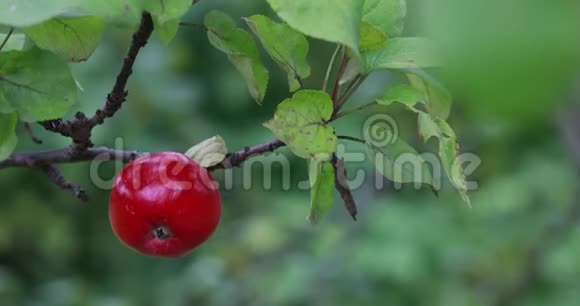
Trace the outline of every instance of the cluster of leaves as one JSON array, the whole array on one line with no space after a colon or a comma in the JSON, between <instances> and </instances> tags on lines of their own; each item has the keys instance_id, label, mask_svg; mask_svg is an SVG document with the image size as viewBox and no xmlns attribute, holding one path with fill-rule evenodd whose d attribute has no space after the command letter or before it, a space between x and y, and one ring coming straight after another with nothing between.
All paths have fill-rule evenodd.
<instances>
[{"instance_id":1,"label":"cluster of leaves","mask_svg":"<svg viewBox=\"0 0 580 306\"><path fill-rule=\"evenodd\" d=\"M346 91L337 97L331 96L324 90L303 89L302 80L310 75L311 70L307 60L309 46L307 36L335 43L348 49L345 57L348 61L344 73L338 73L339 84L349 88L374 71L387 70L405 74L410 82L389 88L374 104L388 106L394 103L401 103L417 114L419 130L425 141L433 137L439 140L439 151L442 164L452 183L469 205L465 179L458 156L458 146L455 134L446 121L449 115L452 100L450 95L444 87L422 69L441 65L436 50L429 39L418 37L401 37L406 13L406 2L398 0L347 0L338 2L329 0L314 1L302 0L267 0L271 7L284 22L279 23L259 14L243 19L268 55L288 74L289 90L294 95L278 104L274 119L264 124L298 156L310 161L310 175L312 190L310 220L315 223L330 207L333 201L332 187L336 179L336 169L332 167L330 159L336 151L338 139L331 124L340 115L336 113L345 101L340 101L342 97L348 99ZM246 80L251 95L261 105L268 83L268 72L261 60L256 42L248 32L236 26L235 21L223 12L213 11L206 15L205 24L210 42L218 49L224 52ZM377 165L377 170L392 181L403 183L419 183L435 188L434 180L423 158L406 142L397 137L396 141L379 148L367 139L368 147L385 160ZM400 154L412 154L414 165L420 164L423 174L416 177L414 170L395 165Z\"/></svg>"},{"instance_id":2,"label":"cluster of leaves","mask_svg":"<svg viewBox=\"0 0 580 306\"><path fill-rule=\"evenodd\" d=\"M399 102L418 115L419 131L425 141L433 137L439 139L441 160L452 183L468 203L462 167L457 157L458 147L455 134L445 121L450 113L451 98L448 92L422 69L438 66L440 62L433 44L428 39L417 37L401 37L406 13L406 2L402 0L266 0L283 22L276 22L265 16L256 15L243 19L251 32L238 27L235 21L223 12L211 11L205 17L204 23L210 43L226 55L245 79L251 96L261 105L268 87L269 73L262 61L253 33L265 51L288 75L290 97L279 104L274 118L264 124L298 156L310 161L312 193L310 220L315 223L329 208L332 202L331 186L337 182L336 164L330 164L336 152L338 139L331 122L339 117L340 108L364 78L374 71L388 70L407 75L409 83L389 88L375 103L386 106ZM153 18L157 35L168 44L177 32L181 18L195 1L187 0L137 0L115 1L59 0L43 5L30 0L3 2L0 6L0 20L10 30L0 34L0 39L5 41L0 54L0 160L9 156L16 145L15 127L18 120L32 122L58 118L66 114L77 101L77 84L66 63L87 60L100 41L105 25L135 27L143 11L149 12ZM380 147L368 140L368 146L385 159L377 169L391 180L404 183L413 182L433 186L433 178L420 155L402 139ZM308 36L337 44L343 52L343 58L332 96L326 92L327 78L322 90L304 89L302 80L310 76L311 69L307 61L309 46ZM395 160L401 153L411 153L426 171L419 177L396 173ZM329 73L334 65L333 59L329 67ZM340 91L342 85L348 90Z\"/></svg>"}]
</instances>

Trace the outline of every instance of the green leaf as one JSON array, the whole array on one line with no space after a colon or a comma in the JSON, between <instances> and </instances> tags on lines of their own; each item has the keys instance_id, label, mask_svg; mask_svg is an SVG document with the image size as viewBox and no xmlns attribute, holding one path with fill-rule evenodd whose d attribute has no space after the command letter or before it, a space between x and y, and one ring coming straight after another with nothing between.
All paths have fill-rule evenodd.
<instances>
[{"instance_id":1,"label":"green leaf","mask_svg":"<svg viewBox=\"0 0 580 306\"><path fill-rule=\"evenodd\" d=\"M142 0L126 0L122 1L112 0L102 0L97 2L93 1L82 1L76 6L82 11L89 15L92 15L100 18L104 20L109 24L120 26L135 26L139 24L143 9Z\"/></svg>"},{"instance_id":2,"label":"green leaf","mask_svg":"<svg viewBox=\"0 0 580 306\"><path fill-rule=\"evenodd\" d=\"M88 17L60 19L52 19L33 26L21 28L35 43L39 47L50 51L60 56L69 61L79 62L87 60L93 52L101 40L104 29L104 23L100 18L89 16Z\"/></svg>"},{"instance_id":3,"label":"green leaf","mask_svg":"<svg viewBox=\"0 0 580 306\"><path fill-rule=\"evenodd\" d=\"M13 50L22 50L26 45L26 38L25 34L21 33L12 33L8 40L4 46L1 51L3 52ZM0 43L4 41L7 35L6 33L0 33Z\"/></svg>"},{"instance_id":4,"label":"green leaf","mask_svg":"<svg viewBox=\"0 0 580 306\"><path fill-rule=\"evenodd\" d=\"M416 37L408 37L404 38L398 38L390 39L385 45L380 48L363 54L363 71L367 74L375 70L386 69L400 69L426 67L434 67L440 65L440 59L438 58L436 49L432 43L428 39Z\"/></svg>"},{"instance_id":5,"label":"green leaf","mask_svg":"<svg viewBox=\"0 0 580 306\"><path fill-rule=\"evenodd\" d=\"M309 168L309 175L311 190L311 196L310 211L307 219L313 224L318 224L322 218L331 208L333 201L333 192L335 181L335 174L334 169L331 163L326 161L311 161Z\"/></svg>"},{"instance_id":6,"label":"green leaf","mask_svg":"<svg viewBox=\"0 0 580 306\"><path fill-rule=\"evenodd\" d=\"M187 156L198 163L203 167L207 168L218 164L222 162L226 156L228 150L225 142L222 137L218 135L203 141L190 148L185 154Z\"/></svg>"},{"instance_id":7,"label":"green leaf","mask_svg":"<svg viewBox=\"0 0 580 306\"><path fill-rule=\"evenodd\" d=\"M261 61L257 47L253 39L249 33L241 29L237 28L233 20L227 15L222 12L216 11L210 11L205 18L205 25L208 29L207 35L212 45L219 50L227 54L228 58L240 72L246 81L251 95L260 105L263 100L267 86L269 77L268 72Z\"/></svg>"},{"instance_id":8,"label":"green leaf","mask_svg":"<svg viewBox=\"0 0 580 306\"><path fill-rule=\"evenodd\" d=\"M188 11L192 4L192 0L141 0L141 5L142 11L148 11L157 19L159 24L162 25L167 22L176 19L180 19Z\"/></svg>"},{"instance_id":9,"label":"green leaf","mask_svg":"<svg viewBox=\"0 0 580 306\"><path fill-rule=\"evenodd\" d=\"M399 137L395 137L389 144L377 144L370 140L367 140L370 149L369 153L375 164L376 169L386 178L396 183L415 183L415 186L419 187L424 184L433 186L433 180L432 175L424 159L408 144Z\"/></svg>"},{"instance_id":10,"label":"green leaf","mask_svg":"<svg viewBox=\"0 0 580 306\"><path fill-rule=\"evenodd\" d=\"M435 119L435 122L439 128L441 135L452 139L454 140L456 139L456 135L454 131L449 124L445 121L441 119Z\"/></svg>"},{"instance_id":11,"label":"green leaf","mask_svg":"<svg viewBox=\"0 0 580 306\"><path fill-rule=\"evenodd\" d=\"M67 13L73 12L75 16L79 16L87 15L99 17L109 23L119 25L128 25L133 26L139 23L143 11L147 11L151 13L153 17L157 18L161 26L168 21L181 18L188 10L192 4L192 0L104 0L98 1L76 0L54 0L48 1L26 0L13 0L11 1L0 1L0 19L2 24L11 25L20 27L34 25L55 17L60 17Z\"/></svg>"},{"instance_id":12,"label":"green leaf","mask_svg":"<svg viewBox=\"0 0 580 306\"><path fill-rule=\"evenodd\" d=\"M17 143L17 137L15 131L17 120L17 114L14 112L10 113L0 113L0 161L5 159L10 156L14 149Z\"/></svg>"},{"instance_id":13,"label":"green leaf","mask_svg":"<svg viewBox=\"0 0 580 306\"><path fill-rule=\"evenodd\" d=\"M59 57L49 52L35 48L27 51L12 51L0 53L0 113L18 112L20 119L29 122L52 119L64 116L77 101L77 86L66 63Z\"/></svg>"},{"instance_id":14,"label":"green leaf","mask_svg":"<svg viewBox=\"0 0 580 306\"><path fill-rule=\"evenodd\" d=\"M446 137L456 141L456 135L454 131L447 122L441 119L435 119L430 115L422 111L418 111L418 121L419 131L423 138L425 142L432 137L442 138Z\"/></svg>"},{"instance_id":15,"label":"green leaf","mask_svg":"<svg viewBox=\"0 0 580 306\"><path fill-rule=\"evenodd\" d=\"M307 61L309 46L308 41L304 35L285 24L279 24L274 22L267 17L260 15L255 15L245 20L249 27L259 39L266 52L271 56L273 60L287 72L288 76L290 91L295 91L301 88L301 80L310 75L311 69Z\"/></svg>"},{"instance_id":16,"label":"green leaf","mask_svg":"<svg viewBox=\"0 0 580 306\"><path fill-rule=\"evenodd\" d=\"M183 15L187 13L192 4L191 0L142 0L142 10L150 12L154 20L155 32L164 44L169 44L177 34L179 27L179 23Z\"/></svg>"},{"instance_id":17,"label":"green leaf","mask_svg":"<svg viewBox=\"0 0 580 306\"><path fill-rule=\"evenodd\" d=\"M318 160L326 160L336 151L337 143L337 139L333 127L326 122L331 116L333 112L333 104L327 93L321 91L307 90L303 90L297 92L293 97L285 100L278 105L274 119L263 125L269 129L293 151L293 153L302 158Z\"/></svg>"},{"instance_id":18,"label":"green leaf","mask_svg":"<svg viewBox=\"0 0 580 306\"><path fill-rule=\"evenodd\" d=\"M267 0L272 8L280 17L292 27L307 35L320 39L345 45L348 47L358 56L358 46L360 27L364 2L363 0L296 0Z\"/></svg>"},{"instance_id":19,"label":"green leaf","mask_svg":"<svg viewBox=\"0 0 580 306\"><path fill-rule=\"evenodd\" d=\"M462 198L466 203L467 205L471 206L471 202L468 194L467 193L467 186L465 180L465 176L464 171L462 167L461 162L458 157L458 152L459 148L457 143L454 139L446 137L442 137L440 140L440 156L446 173L450 181L460 194Z\"/></svg>"},{"instance_id":20,"label":"green leaf","mask_svg":"<svg viewBox=\"0 0 580 306\"><path fill-rule=\"evenodd\" d=\"M404 19L406 15L406 0L365 0L363 11L363 21L373 26L387 35L388 38L393 38L401 35L404 27Z\"/></svg>"},{"instance_id":21,"label":"green leaf","mask_svg":"<svg viewBox=\"0 0 580 306\"><path fill-rule=\"evenodd\" d=\"M441 138L441 133L440 128L430 115L424 112L419 112L418 119L418 125L419 133L422 137L425 143L432 137Z\"/></svg>"},{"instance_id":22,"label":"green leaf","mask_svg":"<svg viewBox=\"0 0 580 306\"><path fill-rule=\"evenodd\" d=\"M387 36L381 31L372 25L366 22L363 22L360 27L359 42L359 48L361 52L369 51L377 49L381 47L385 44L387 40Z\"/></svg>"},{"instance_id":23,"label":"green leaf","mask_svg":"<svg viewBox=\"0 0 580 306\"><path fill-rule=\"evenodd\" d=\"M179 28L180 19L173 19L166 22L161 25L156 17L154 20L155 32L163 43L167 45L173 40L177 33Z\"/></svg>"},{"instance_id":24,"label":"green leaf","mask_svg":"<svg viewBox=\"0 0 580 306\"><path fill-rule=\"evenodd\" d=\"M418 69L407 70L406 75L412 85L423 92L427 96L426 104L429 114L435 118L439 118L444 120L447 119L450 113L452 104L452 96L446 88L434 78L422 70Z\"/></svg>"},{"instance_id":25,"label":"green leaf","mask_svg":"<svg viewBox=\"0 0 580 306\"><path fill-rule=\"evenodd\" d=\"M53 0L49 1L27 0L13 0L11 1L0 1L0 23L19 27L33 25L49 19L63 13L74 6L79 0ZM92 6L96 4L91 1Z\"/></svg>"},{"instance_id":26,"label":"green leaf","mask_svg":"<svg viewBox=\"0 0 580 306\"><path fill-rule=\"evenodd\" d=\"M175 19L179 19L188 11L192 4L192 0L126 0L120 1L116 0L86 1L81 0L77 7L88 14L96 16L105 20L109 23L121 26L135 26L140 22L142 11L148 11L156 21L156 25L162 26L166 23Z\"/></svg>"},{"instance_id":27,"label":"green leaf","mask_svg":"<svg viewBox=\"0 0 580 306\"><path fill-rule=\"evenodd\" d=\"M376 101L382 105L388 106L394 103L400 103L404 105L409 109L415 112L419 111L415 108L415 104L426 101L426 98L423 92L417 89L412 86L405 84L400 84L391 87L387 89L383 95Z\"/></svg>"},{"instance_id":28,"label":"green leaf","mask_svg":"<svg viewBox=\"0 0 580 306\"><path fill-rule=\"evenodd\" d=\"M427 113L420 111L418 117L419 132L425 141L435 136L439 141L439 155L445 171L451 183L460 194L463 200L469 205L471 205L469 197L467 193L467 187L465 181L465 176L461 162L458 157L459 146L456 139L456 134L446 121L439 119L435 119Z\"/></svg>"}]
</instances>

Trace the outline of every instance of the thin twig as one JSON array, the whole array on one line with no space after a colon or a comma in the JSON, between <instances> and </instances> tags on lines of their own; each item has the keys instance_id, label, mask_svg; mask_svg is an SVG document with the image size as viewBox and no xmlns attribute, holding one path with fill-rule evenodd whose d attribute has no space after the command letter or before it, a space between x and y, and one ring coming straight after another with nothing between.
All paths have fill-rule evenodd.
<instances>
[{"instance_id":1,"label":"thin twig","mask_svg":"<svg viewBox=\"0 0 580 306\"><path fill-rule=\"evenodd\" d=\"M14 27L10 27L6 36L0 45L0 51L2 50L11 36L13 32L15 29Z\"/></svg>"},{"instance_id":2,"label":"thin twig","mask_svg":"<svg viewBox=\"0 0 580 306\"><path fill-rule=\"evenodd\" d=\"M335 104L335 114L345 105L348 100L361 85L366 80L367 76L363 76L359 75L351 83L344 93L341 97L339 97Z\"/></svg>"},{"instance_id":3,"label":"thin twig","mask_svg":"<svg viewBox=\"0 0 580 306\"><path fill-rule=\"evenodd\" d=\"M347 183L346 174L346 170L344 164L344 160L337 158L336 154L334 154L332 160L332 164L335 171L335 186L340 195L344 202L345 207L353 219L356 221L356 217L358 210L351 191Z\"/></svg>"},{"instance_id":4,"label":"thin twig","mask_svg":"<svg viewBox=\"0 0 580 306\"><path fill-rule=\"evenodd\" d=\"M265 143L251 147L247 147L237 152L230 153L226 156L225 160L221 163L215 166L208 168L208 170L212 171L217 169L232 168L238 166L248 159L255 156L262 154L266 152L272 152L277 149L286 145L285 143L278 139L273 139Z\"/></svg>"},{"instance_id":5,"label":"thin twig","mask_svg":"<svg viewBox=\"0 0 580 306\"><path fill-rule=\"evenodd\" d=\"M124 60L122 68L118 75L112 91L108 94L106 104L101 109L97 110L93 117L89 119L89 122L92 127L103 123L106 117L111 117L119 110L127 95L126 86L129 78L132 73L132 68L140 49L146 45L154 29L152 17L148 12L144 12L142 16L140 27L138 29L133 35L131 45Z\"/></svg>"},{"instance_id":6,"label":"thin twig","mask_svg":"<svg viewBox=\"0 0 580 306\"><path fill-rule=\"evenodd\" d=\"M338 139L347 140L360 143L365 144L368 142L363 139L362 139L350 136L342 135L338 135L337 137Z\"/></svg>"},{"instance_id":7,"label":"thin twig","mask_svg":"<svg viewBox=\"0 0 580 306\"><path fill-rule=\"evenodd\" d=\"M43 165L38 168L44 171L52 182L56 185L60 187L65 190L70 190L78 198L83 201L88 201L88 197L85 191L79 186L67 180L62 174L59 169L52 165L46 164L48 165Z\"/></svg>"},{"instance_id":8,"label":"thin twig","mask_svg":"<svg viewBox=\"0 0 580 306\"><path fill-rule=\"evenodd\" d=\"M25 122L24 125L25 130L28 135L34 143L38 144L42 144L43 142L42 140L35 136L35 135L29 123L27 122Z\"/></svg>"},{"instance_id":9,"label":"thin twig","mask_svg":"<svg viewBox=\"0 0 580 306\"><path fill-rule=\"evenodd\" d=\"M323 82L322 91L325 92L326 92L329 79L330 79L330 75L332 71L333 66L337 56L340 51L342 47L342 45L338 44L333 54L332 55L326 71L325 77Z\"/></svg>"},{"instance_id":10,"label":"thin twig","mask_svg":"<svg viewBox=\"0 0 580 306\"><path fill-rule=\"evenodd\" d=\"M11 156L4 160L0 161L0 169L12 167L34 167L47 164L68 163L95 160L120 160L126 162L131 161L147 153L135 151L123 151L102 147L100 148L90 148L76 155L70 154L70 150L68 148L46 151L27 152L13 153Z\"/></svg>"},{"instance_id":11,"label":"thin twig","mask_svg":"<svg viewBox=\"0 0 580 306\"><path fill-rule=\"evenodd\" d=\"M133 34L131 44L112 90L107 96L105 105L101 108L90 118L83 113L79 112L75 115L75 118L70 120L58 119L39 122L45 129L73 139L73 144L71 148L72 154L79 154L93 146L91 139L92 129L96 126L102 124L107 117L112 117L121 107L127 96L126 86L129 78L132 73L132 68L136 58L141 48L145 46L154 29L152 17L148 12L143 12L141 22L137 31Z\"/></svg>"},{"instance_id":12,"label":"thin twig","mask_svg":"<svg viewBox=\"0 0 580 306\"><path fill-rule=\"evenodd\" d=\"M347 116L351 114L362 110L372 106L377 105L377 102L375 101L368 103L360 106L356 108L346 111L338 113L332 117L330 121L334 121L343 117Z\"/></svg>"},{"instance_id":13,"label":"thin twig","mask_svg":"<svg viewBox=\"0 0 580 306\"><path fill-rule=\"evenodd\" d=\"M201 24L186 22L179 22L179 26L185 26L195 28L204 29L202 30L207 30L207 27L205 25Z\"/></svg>"},{"instance_id":14,"label":"thin twig","mask_svg":"<svg viewBox=\"0 0 580 306\"><path fill-rule=\"evenodd\" d=\"M48 164L69 163L96 160L119 160L125 162L129 162L147 154L146 152L116 150L104 147L98 148L90 148L78 154L72 154L68 148L46 151L26 152L14 153L5 160L0 161L0 169L12 167L36 167ZM265 143L251 147L247 147L240 151L228 154L223 162L207 169L211 171L219 169L237 167L248 159L267 152L271 152L286 145L276 138Z\"/></svg>"}]
</instances>

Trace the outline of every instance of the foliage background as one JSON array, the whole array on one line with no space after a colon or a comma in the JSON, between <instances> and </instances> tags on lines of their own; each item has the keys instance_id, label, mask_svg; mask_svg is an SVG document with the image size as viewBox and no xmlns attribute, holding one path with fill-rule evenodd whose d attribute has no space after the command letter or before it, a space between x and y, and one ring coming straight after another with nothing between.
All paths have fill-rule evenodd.
<instances>
[{"instance_id":1,"label":"foliage background","mask_svg":"<svg viewBox=\"0 0 580 306\"><path fill-rule=\"evenodd\" d=\"M4 169L0 176L0 304L5 305L425 305L576 305L580 297L580 228L574 220L568 222L570 205L578 205L576 166L556 124L575 98L573 86L578 70L578 23L571 13L578 5L568 1L546 4L541 1L515 1L513 6L503 7L499 1L489 1L488 6L446 0L437 8L430 8L428 3L410 2L406 35L429 33L439 38L452 64L441 74L457 98L450 121L459 135L462 151L478 153L484 163L472 176L482 187L472 194L473 209L466 208L452 189L444 190L438 199L426 191L361 188L354 193L359 205L359 222L352 222L337 200L330 215L316 228L306 222L309 191L282 191L277 181L271 191L262 190L259 169L254 169L255 187L245 191L238 177L235 189L223 192L224 218L211 240L184 259L166 260L141 256L122 245L111 232L107 216L108 190L96 189L89 179L89 163L64 165L65 175L87 188L92 200L87 204L80 203L70 194L55 187L38 170ZM250 99L244 82L225 57L210 46L202 29L181 28L177 39L166 47L155 37L139 56L129 86L129 100L114 118L95 130L94 143L114 146L116 137L122 137L124 149L185 151L190 145L215 134L222 135L232 150L265 141L273 136L260 124L270 118L278 101L287 97L286 76L269 60L273 78L262 108ZM121 64L131 31L110 28L90 61L72 67L84 90L80 110L91 112L102 104ZM273 15L264 1L220 1L203 1L184 19L200 23L206 10L219 8L237 17L261 13ZM311 40L312 75L305 86L319 88L327 60L335 47L330 44ZM402 80L397 74L375 73L348 105L365 103L385 84ZM404 132L420 146L413 132L414 119L400 109L390 109ZM340 122L338 133L360 136L364 115ZM62 147L69 141L34 127L45 148ZM292 164L292 184L307 178L306 165L296 158ZM39 150L21 131L18 150ZM99 170L102 178L114 177L114 165L108 163ZM348 150L364 150L354 144Z\"/></svg>"}]
</instances>

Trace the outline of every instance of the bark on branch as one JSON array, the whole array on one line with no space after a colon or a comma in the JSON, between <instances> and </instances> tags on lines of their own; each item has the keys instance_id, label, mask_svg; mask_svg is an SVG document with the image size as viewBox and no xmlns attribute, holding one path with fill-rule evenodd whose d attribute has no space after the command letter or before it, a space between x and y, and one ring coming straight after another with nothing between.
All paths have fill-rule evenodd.
<instances>
[{"instance_id":1,"label":"bark on branch","mask_svg":"<svg viewBox=\"0 0 580 306\"><path fill-rule=\"evenodd\" d=\"M117 150L104 147L98 148L90 148L77 154L72 154L68 148L55 150L13 153L7 160L0 161L0 169L12 167L36 167L61 163L71 163L95 160L119 160L125 162L129 162L147 154L146 152ZM209 168L208 170L213 171L218 169L231 168L239 166L248 159L267 152L271 152L286 145L278 139L274 139L267 142L251 147L247 147L237 152L229 153L223 162L215 166Z\"/></svg>"},{"instance_id":2,"label":"bark on branch","mask_svg":"<svg viewBox=\"0 0 580 306\"><path fill-rule=\"evenodd\" d=\"M52 182L56 185L65 190L70 190L78 198L83 201L88 201L88 197L85 191L79 186L67 180L62 174L59 169L52 165L48 165L39 166L47 175Z\"/></svg>"},{"instance_id":3,"label":"bark on branch","mask_svg":"<svg viewBox=\"0 0 580 306\"><path fill-rule=\"evenodd\" d=\"M339 193L344 202L346 209L354 220L357 220L356 216L358 212L357 206L353 196L350 188L348 185L346 177L346 171L343 159L339 159L336 155L333 155L332 162L335 172L335 185L336 189Z\"/></svg>"},{"instance_id":4,"label":"bark on branch","mask_svg":"<svg viewBox=\"0 0 580 306\"><path fill-rule=\"evenodd\" d=\"M94 160L120 160L126 162L132 161L146 153L135 151L123 151L102 147L100 148L90 148L78 154L72 154L68 148L54 150L29 152L14 153L7 159L0 161L0 169L11 167L34 167L62 163L70 163Z\"/></svg>"},{"instance_id":5,"label":"bark on branch","mask_svg":"<svg viewBox=\"0 0 580 306\"><path fill-rule=\"evenodd\" d=\"M251 147L247 147L239 151L233 153L229 153L221 164L214 166L207 169L211 171L218 169L231 168L236 167L240 165L246 160L252 157L268 152L272 152L277 149L286 145L278 139L274 139L265 143Z\"/></svg>"},{"instance_id":6,"label":"bark on branch","mask_svg":"<svg viewBox=\"0 0 580 306\"><path fill-rule=\"evenodd\" d=\"M133 34L131 44L112 90L107 96L104 106L97 110L92 117L87 117L84 113L80 112L76 113L75 118L70 120L58 119L39 122L44 128L52 132L58 133L64 136L72 138L73 142L71 148L72 154L79 154L84 151L93 146L91 139L91 134L94 127L103 123L106 118L111 117L120 109L128 94L126 87L129 78L132 73L132 68L140 49L146 45L154 29L152 17L148 12L143 12L141 22L137 31Z\"/></svg>"}]
</instances>

